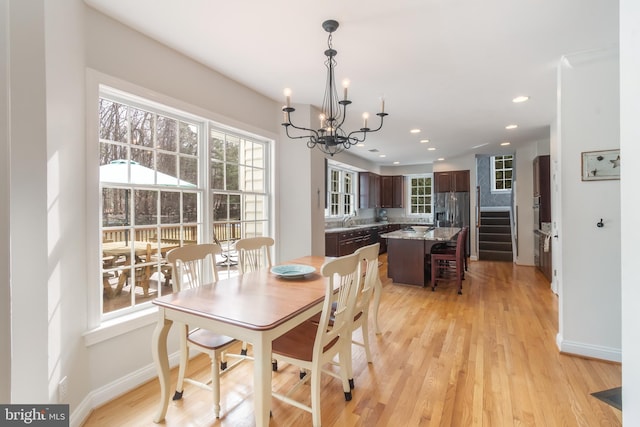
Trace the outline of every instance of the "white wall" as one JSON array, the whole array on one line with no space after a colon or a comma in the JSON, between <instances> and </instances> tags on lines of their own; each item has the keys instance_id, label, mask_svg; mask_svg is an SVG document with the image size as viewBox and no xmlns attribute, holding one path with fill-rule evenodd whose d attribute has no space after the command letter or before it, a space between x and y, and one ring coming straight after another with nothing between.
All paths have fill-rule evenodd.
<instances>
[{"instance_id":1,"label":"white wall","mask_svg":"<svg viewBox=\"0 0 640 427\"><path fill-rule=\"evenodd\" d=\"M44 30L45 10L44 0L27 2L10 1L10 54L9 69L11 82L10 125L10 233L12 324L11 400L16 403L48 402L52 401L49 378L52 368L48 362L49 341L48 332L48 295L47 218L47 138L45 76L45 34Z\"/></svg>"},{"instance_id":2,"label":"white wall","mask_svg":"<svg viewBox=\"0 0 640 427\"><path fill-rule=\"evenodd\" d=\"M301 140L287 138L283 127L281 127L279 140L276 146L277 158L276 170L278 186L275 198L278 207L277 212L278 233L276 239L279 243L277 250L276 262L311 254L312 250L312 207L311 202L314 190L311 176L312 164L315 158L314 153L308 149L305 142ZM309 106L295 105L296 110L292 115L292 119L297 126L308 126L313 114Z\"/></svg>"},{"instance_id":3,"label":"white wall","mask_svg":"<svg viewBox=\"0 0 640 427\"><path fill-rule=\"evenodd\" d=\"M0 283L4 284L0 288L0 346L3 350L0 354L0 402L9 402L11 385L11 348L10 299L10 273L9 264L10 242L9 208L10 200L9 186L10 170L10 134L9 121L10 102L9 93L10 79L6 65L0 68L0 120L0 169ZM0 5L0 64L9 64L9 3L5 0L1 0Z\"/></svg>"},{"instance_id":4,"label":"white wall","mask_svg":"<svg viewBox=\"0 0 640 427\"><path fill-rule=\"evenodd\" d=\"M561 351L609 360L621 361L621 342L620 231L620 180L581 182L581 152L619 148L619 71L617 50L612 49L567 56L561 60L559 88L560 97L558 127L558 146L561 168L561 180L559 192L560 206L557 228L561 246L561 264L559 296L559 321L558 345ZM595 227L601 217L605 223L603 228Z\"/></svg>"},{"instance_id":5,"label":"white wall","mask_svg":"<svg viewBox=\"0 0 640 427\"><path fill-rule=\"evenodd\" d=\"M623 423L627 426L640 425L640 353L640 341L638 337L638 325L640 325L640 311L638 307L640 300L640 287L638 283L637 253L640 240L640 230L637 219L640 211L640 199L637 195L637 188L640 181L640 168L636 159L640 158L640 129L637 124L640 113L640 54L640 4L635 0L620 0L620 121L621 137L620 144L623 162L621 185L621 208L622 226L625 231L621 238L622 256L622 343L623 352L622 361L623 407Z\"/></svg>"}]
</instances>

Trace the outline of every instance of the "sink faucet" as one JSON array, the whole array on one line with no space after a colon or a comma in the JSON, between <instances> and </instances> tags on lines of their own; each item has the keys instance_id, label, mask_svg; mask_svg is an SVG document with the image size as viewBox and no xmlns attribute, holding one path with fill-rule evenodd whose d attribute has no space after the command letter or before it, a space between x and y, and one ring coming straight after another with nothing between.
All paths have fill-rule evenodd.
<instances>
[{"instance_id":1,"label":"sink faucet","mask_svg":"<svg viewBox=\"0 0 640 427\"><path fill-rule=\"evenodd\" d=\"M347 227L349 222L353 220L354 216L348 214L344 216L342 220L342 226L343 228Z\"/></svg>"}]
</instances>

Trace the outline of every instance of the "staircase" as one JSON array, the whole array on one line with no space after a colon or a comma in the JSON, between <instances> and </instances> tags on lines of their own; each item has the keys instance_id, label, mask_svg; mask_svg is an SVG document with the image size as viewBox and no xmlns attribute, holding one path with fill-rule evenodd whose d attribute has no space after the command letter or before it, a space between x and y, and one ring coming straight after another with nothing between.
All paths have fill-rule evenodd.
<instances>
[{"instance_id":1,"label":"staircase","mask_svg":"<svg viewBox=\"0 0 640 427\"><path fill-rule=\"evenodd\" d=\"M507 261L512 262L513 258L511 228L509 211L482 211L479 232L479 260Z\"/></svg>"}]
</instances>

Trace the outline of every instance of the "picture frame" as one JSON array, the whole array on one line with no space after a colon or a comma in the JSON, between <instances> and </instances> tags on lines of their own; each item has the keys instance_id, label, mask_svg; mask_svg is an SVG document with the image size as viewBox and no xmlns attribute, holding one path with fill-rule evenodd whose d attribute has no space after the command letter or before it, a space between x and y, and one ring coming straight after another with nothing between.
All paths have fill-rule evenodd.
<instances>
[{"instance_id":1,"label":"picture frame","mask_svg":"<svg viewBox=\"0 0 640 427\"><path fill-rule=\"evenodd\" d=\"M620 180L620 149L615 149L613 150L606 150L583 152L581 161L582 163L582 181L611 180Z\"/></svg>"}]
</instances>

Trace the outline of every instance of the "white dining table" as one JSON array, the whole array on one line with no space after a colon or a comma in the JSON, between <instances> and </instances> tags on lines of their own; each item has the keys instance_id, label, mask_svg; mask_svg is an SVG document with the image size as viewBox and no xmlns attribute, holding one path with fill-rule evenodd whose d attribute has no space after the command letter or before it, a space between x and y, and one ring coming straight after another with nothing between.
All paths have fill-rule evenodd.
<instances>
[{"instance_id":1,"label":"white dining table","mask_svg":"<svg viewBox=\"0 0 640 427\"><path fill-rule=\"evenodd\" d=\"M165 419L170 398L167 335L174 321L193 327L199 327L229 336L252 344L254 355L254 408L257 427L268 426L271 406L272 341L321 311L327 280L320 273L320 268L329 258L318 256L306 256L282 264L299 264L313 266L317 271L300 278L282 278L265 269L222 280L215 284L187 290L155 299L153 303L159 308L157 325L152 338L152 353L157 368L160 385L160 403L153 422L160 423Z\"/></svg>"}]
</instances>

